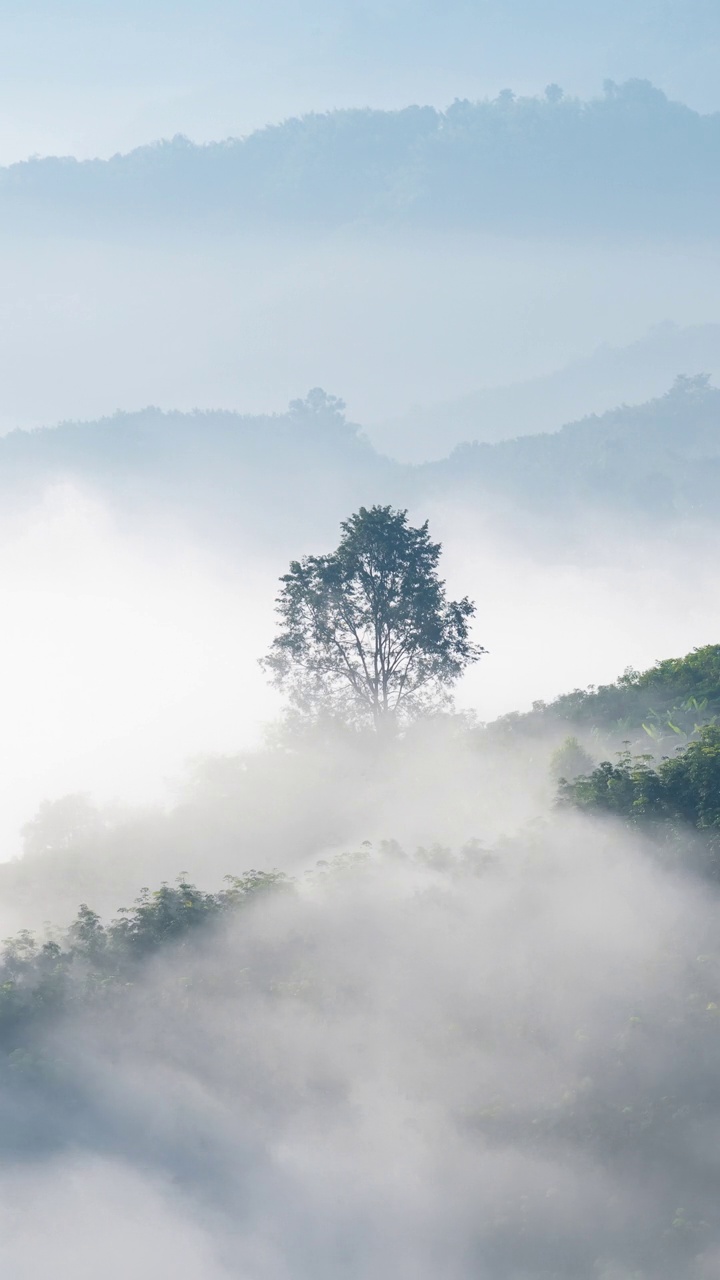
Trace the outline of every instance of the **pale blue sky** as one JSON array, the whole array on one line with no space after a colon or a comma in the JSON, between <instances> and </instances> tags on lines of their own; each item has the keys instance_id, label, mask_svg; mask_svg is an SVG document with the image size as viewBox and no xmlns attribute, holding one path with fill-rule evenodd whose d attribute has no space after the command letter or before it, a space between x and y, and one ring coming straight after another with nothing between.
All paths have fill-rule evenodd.
<instances>
[{"instance_id":1,"label":"pale blue sky","mask_svg":"<svg viewBox=\"0 0 720 1280\"><path fill-rule=\"evenodd\" d=\"M541 90L549 80L558 80L569 92L597 93L604 78L648 77L672 94L703 110L720 109L720 5L717 0L172 0L0 0L0 163L35 153L107 154L181 131L198 140L246 132L264 123L309 110L348 105L396 106L415 100L443 105L457 96L479 97L509 86L521 92Z\"/></svg>"}]
</instances>

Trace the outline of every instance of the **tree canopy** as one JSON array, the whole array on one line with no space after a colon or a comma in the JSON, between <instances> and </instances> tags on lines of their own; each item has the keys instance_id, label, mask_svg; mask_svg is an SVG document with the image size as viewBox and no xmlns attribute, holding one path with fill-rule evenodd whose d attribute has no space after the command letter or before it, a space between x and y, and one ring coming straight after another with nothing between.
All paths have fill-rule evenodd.
<instances>
[{"instance_id":1,"label":"tree canopy","mask_svg":"<svg viewBox=\"0 0 720 1280\"><path fill-rule=\"evenodd\" d=\"M485 650L470 640L469 625L476 606L466 598L449 601L437 570L442 545L431 541L427 521L417 529L409 524L406 512L378 505L361 509L342 524L341 543L333 553L292 562L276 604L282 627L263 663L274 684L288 693L293 707L304 714L332 716L357 725L369 725L377 730L448 703L450 689L467 665L477 660Z\"/></svg>"},{"instance_id":2,"label":"tree canopy","mask_svg":"<svg viewBox=\"0 0 720 1280\"><path fill-rule=\"evenodd\" d=\"M656 836L685 852L688 830L694 828L708 853L710 870L716 878L720 873L720 725L705 725L695 740L655 766L650 755L633 756L629 751L620 753L617 764L604 760L592 771L569 780L563 777L559 781L559 804L591 813L610 815L620 818L633 827L649 827Z\"/></svg>"},{"instance_id":3,"label":"tree canopy","mask_svg":"<svg viewBox=\"0 0 720 1280\"><path fill-rule=\"evenodd\" d=\"M703 727L716 725L720 717L720 645L710 644L695 649L683 657L663 659L641 673L629 667L613 684L573 690L548 703L537 701L530 712L507 714L495 722L494 732L541 735L561 725L592 736L631 744L633 749L640 744L658 750L670 746L682 746L697 736Z\"/></svg>"}]
</instances>

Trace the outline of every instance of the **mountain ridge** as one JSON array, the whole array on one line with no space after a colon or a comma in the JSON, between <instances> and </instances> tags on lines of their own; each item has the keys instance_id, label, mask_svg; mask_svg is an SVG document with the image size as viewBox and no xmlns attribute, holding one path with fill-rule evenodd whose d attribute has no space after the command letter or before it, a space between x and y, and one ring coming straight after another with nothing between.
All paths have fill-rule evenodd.
<instances>
[{"instance_id":1,"label":"mountain ridge","mask_svg":"<svg viewBox=\"0 0 720 1280\"><path fill-rule=\"evenodd\" d=\"M456 101L443 112L428 106L409 106L392 112L362 107L294 118L236 139L198 145L181 136L101 160L76 160L71 157L32 158L0 170L0 226L21 217L24 229L146 223L207 224L220 228L284 225L319 229L373 223L565 234L571 229L588 233L701 234L716 237L720 196L720 113L704 115L670 99L648 81L630 80L621 85L606 81L603 97L581 101L550 85L544 97L518 97L506 89L495 100Z\"/></svg>"},{"instance_id":2,"label":"mountain ridge","mask_svg":"<svg viewBox=\"0 0 720 1280\"><path fill-rule=\"evenodd\" d=\"M415 508L446 502L489 511L498 519L510 513L528 527L535 523L580 530L592 512L611 513L639 524L716 523L720 488L720 392L700 375L679 377L668 393L641 406L625 406L563 426L560 430L491 443L465 442L442 460L415 465L397 462L376 450L358 425L347 421L342 404L318 389L283 415L241 415L226 411L164 412L156 408L95 421L12 432L0 439L0 488L10 506L39 496L48 484L72 478L126 508L151 510L153 500L168 505L190 520L210 521L237 532L261 529L272 540L280 509L293 527L326 536L351 509L378 502Z\"/></svg>"}]
</instances>

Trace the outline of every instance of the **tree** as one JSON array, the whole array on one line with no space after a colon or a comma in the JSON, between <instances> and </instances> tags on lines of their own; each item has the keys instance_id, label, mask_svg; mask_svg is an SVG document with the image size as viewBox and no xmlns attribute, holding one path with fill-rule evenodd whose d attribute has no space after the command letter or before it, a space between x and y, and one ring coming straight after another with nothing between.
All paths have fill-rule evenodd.
<instances>
[{"instance_id":1,"label":"tree","mask_svg":"<svg viewBox=\"0 0 720 1280\"><path fill-rule=\"evenodd\" d=\"M470 640L468 627L476 607L466 598L449 602L437 570L442 545L431 542L427 521L417 529L408 523L407 512L378 505L361 509L342 524L341 543L333 553L292 562L276 603L282 626L262 664L276 686L288 692L292 705L303 714L332 716L357 725L387 728L422 712L448 704L451 687L469 663L476 661L485 650Z\"/></svg>"},{"instance_id":2,"label":"tree","mask_svg":"<svg viewBox=\"0 0 720 1280\"><path fill-rule=\"evenodd\" d=\"M550 769L551 775L557 783L561 781L571 782L579 776L586 776L593 770L595 762L592 757L575 736L568 736L552 755Z\"/></svg>"},{"instance_id":3,"label":"tree","mask_svg":"<svg viewBox=\"0 0 720 1280\"><path fill-rule=\"evenodd\" d=\"M705 396L708 391L713 391L710 383L711 375L706 373L700 373L693 375L678 374L671 388L667 395L677 397L692 397L701 398Z\"/></svg>"},{"instance_id":4,"label":"tree","mask_svg":"<svg viewBox=\"0 0 720 1280\"><path fill-rule=\"evenodd\" d=\"M339 397L326 393L320 386L310 390L304 399L295 399L289 402L289 411L293 416L303 419L336 419L344 422L345 401Z\"/></svg>"}]
</instances>

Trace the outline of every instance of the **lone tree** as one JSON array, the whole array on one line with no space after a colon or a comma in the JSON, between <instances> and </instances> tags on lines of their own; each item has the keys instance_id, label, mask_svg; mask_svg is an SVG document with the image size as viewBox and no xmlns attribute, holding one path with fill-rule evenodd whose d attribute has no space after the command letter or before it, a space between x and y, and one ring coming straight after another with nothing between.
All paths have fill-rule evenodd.
<instances>
[{"instance_id":1,"label":"lone tree","mask_svg":"<svg viewBox=\"0 0 720 1280\"><path fill-rule=\"evenodd\" d=\"M305 714L331 716L379 730L449 703L451 687L469 663L475 662L486 650L470 641L469 624L476 606L466 598L449 602L437 570L442 545L430 541L427 520L419 529L409 525L406 512L378 505L361 509L342 524L341 543L333 553L292 562L276 602L281 628L262 664L273 684L287 692L294 707Z\"/></svg>"}]
</instances>

